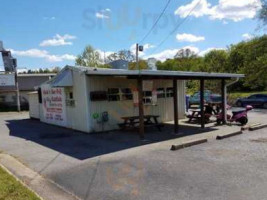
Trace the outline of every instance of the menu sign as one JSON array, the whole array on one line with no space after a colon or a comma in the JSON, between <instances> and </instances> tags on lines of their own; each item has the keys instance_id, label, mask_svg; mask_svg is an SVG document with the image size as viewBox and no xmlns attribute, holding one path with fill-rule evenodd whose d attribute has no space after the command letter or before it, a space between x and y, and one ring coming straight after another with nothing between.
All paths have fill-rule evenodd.
<instances>
[{"instance_id":1,"label":"menu sign","mask_svg":"<svg viewBox=\"0 0 267 200\"><path fill-rule=\"evenodd\" d=\"M66 118L66 108L65 93L64 88L53 88L48 85L44 85L43 87L42 85L42 103L43 109L44 121L47 123L53 124L61 126L66 126L67 123Z\"/></svg>"}]
</instances>

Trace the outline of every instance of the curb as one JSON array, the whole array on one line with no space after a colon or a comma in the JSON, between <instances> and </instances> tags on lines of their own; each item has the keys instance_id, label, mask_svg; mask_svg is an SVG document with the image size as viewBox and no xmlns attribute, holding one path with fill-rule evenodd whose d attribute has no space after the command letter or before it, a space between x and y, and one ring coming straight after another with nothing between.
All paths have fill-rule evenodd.
<instances>
[{"instance_id":1,"label":"curb","mask_svg":"<svg viewBox=\"0 0 267 200\"><path fill-rule=\"evenodd\" d=\"M194 140L182 143L183 144L176 145L172 145L170 150L174 151L177 150L189 147L200 144L208 142L208 139L197 139L199 140Z\"/></svg>"},{"instance_id":2,"label":"curb","mask_svg":"<svg viewBox=\"0 0 267 200\"><path fill-rule=\"evenodd\" d=\"M216 137L217 140L221 140L227 138L238 135L243 134L243 132L241 131L238 131L234 132L225 134L221 134Z\"/></svg>"},{"instance_id":3,"label":"curb","mask_svg":"<svg viewBox=\"0 0 267 200\"><path fill-rule=\"evenodd\" d=\"M267 127L267 124L258 124L260 125L251 126L249 129L249 131L252 131L260 129L265 128Z\"/></svg>"},{"instance_id":4,"label":"curb","mask_svg":"<svg viewBox=\"0 0 267 200\"><path fill-rule=\"evenodd\" d=\"M252 127L257 126L262 124L260 123L253 123L255 124L246 125L241 127L242 132L243 131L248 130Z\"/></svg>"},{"instance_id":5,"label":"curb","mask_svg":"<svg viewBox=\"0 0 267 200\"><path fill-rule=\"evenodd\" d=\"M51 181L46 179L36 172L27 167L10 155L1 153L0 156L0 166L1 166L10 174L14 177L20 182L27 188L37 195L40 199L51 200L79 200L79 198L65 190L65 189L61 187L55 183Z\"/></svg>"}]
</instances>

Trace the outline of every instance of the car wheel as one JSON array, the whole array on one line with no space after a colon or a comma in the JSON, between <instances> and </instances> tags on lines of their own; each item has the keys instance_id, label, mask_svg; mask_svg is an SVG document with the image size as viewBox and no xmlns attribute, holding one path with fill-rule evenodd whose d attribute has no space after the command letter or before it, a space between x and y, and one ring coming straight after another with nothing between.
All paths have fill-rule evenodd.
<instances>
[{"instance_id":1,"label":"car wheel","mask_svg":"<svg viewBox=\"0 0 267 200\"><path fill-rule=\"evenodd\" d=\"M242 125L246 125L248 123L248 119L245 117L243 117L238 120L241 124Z\"/></svg>"},{"instance_id":2,"label":"car wheel","mask_svg":"<svg viewBox=\"0 0 267 200\"><path fill-rule=\"evenodd\" d=\"M243 105L241 101L237 101L236 103L237 107L243 107Z\"/></svg>"},{"instance_id":3,"label":"car wheel","mask_svg":"<svg viewBox=\"0 0 267 200\"><path fill-rule=\"evenodd\" d=\"M267 103L264 103L263 106L263 108L267 109Z\"/></svg>"}]
</instances>

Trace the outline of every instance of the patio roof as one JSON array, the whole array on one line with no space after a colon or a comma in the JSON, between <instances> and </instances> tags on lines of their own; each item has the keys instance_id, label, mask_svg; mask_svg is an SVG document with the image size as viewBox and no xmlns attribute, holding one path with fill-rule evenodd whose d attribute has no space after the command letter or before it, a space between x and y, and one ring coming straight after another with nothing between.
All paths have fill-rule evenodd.
<instances>
[{"instance_id":1,"label":"patio roof","mask_svg":"<svg viewBox=\"0 0 267 200\"><path fill-rule=\"evenodd\" d=\"M222 73L197 72L181 71L177 71L155 70L134 70L116 69L112 69L94 68L88 67L74 66L76 67L70 66L65 66L70 69L75 70L84 71L87 75L92 76L125 76L129 78L134 78L141 77L145 79L146 78L152 78L173 79L224 79L237 78L241 78L245 77L244 74Z\"/></svg>"}]
</instances>

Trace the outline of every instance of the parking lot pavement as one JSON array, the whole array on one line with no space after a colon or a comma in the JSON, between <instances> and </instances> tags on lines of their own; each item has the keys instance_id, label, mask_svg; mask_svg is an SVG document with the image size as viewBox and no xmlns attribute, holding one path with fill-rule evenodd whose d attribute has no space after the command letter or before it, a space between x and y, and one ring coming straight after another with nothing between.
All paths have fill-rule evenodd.
<instances>
[{"instance_id":1,"label":"parking lot pavement","mask_svg":"<svg viewBox=\"0 0 267 200\"><path fill-rule=\"evenodd\" d=\"M192 199L217 200L221 199L250 200L266 199L267 193L267 156L267 129L250 132L220 141L211 140L207 143L176 151L169 150L171 144L178 142L184 138L173 139L146 145L138 145L138 140L131 139L133 145L128 144L124 137L118 141L113 135L86 135L73 131L44 124L27 119L27 114L10 114L0 114L0 149L14 156L28 166L83 199L102 200L123 200L127 199L150 200L185 200ZM260 118L267 115L253 111L249 114ZM129 134L128 137L136 137ZM201 133L195 136L200 137Z\"/></svg>"}]
</instances>

